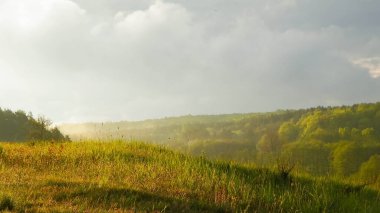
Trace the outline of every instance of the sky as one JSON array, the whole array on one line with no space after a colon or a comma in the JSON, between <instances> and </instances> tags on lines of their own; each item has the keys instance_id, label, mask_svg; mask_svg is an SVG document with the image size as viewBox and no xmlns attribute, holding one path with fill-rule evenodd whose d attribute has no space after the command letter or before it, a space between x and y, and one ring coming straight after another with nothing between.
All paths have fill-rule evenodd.
<instances>
[{"instance_id":1,"label":"sky","mask_svg":"<svg viewBox=\"0 0 380 213\"><path fill-rule=\"evenodd\" d=\"M0 107L15 110L21 109L36 115L43 115L58 123L96 121L138 120L192 114L213 114L273 111L279 109L295 109L324 105L338 105L380 101L380 0L374 0L176 0L0 0Z\"/></svg>"}]
</instances>

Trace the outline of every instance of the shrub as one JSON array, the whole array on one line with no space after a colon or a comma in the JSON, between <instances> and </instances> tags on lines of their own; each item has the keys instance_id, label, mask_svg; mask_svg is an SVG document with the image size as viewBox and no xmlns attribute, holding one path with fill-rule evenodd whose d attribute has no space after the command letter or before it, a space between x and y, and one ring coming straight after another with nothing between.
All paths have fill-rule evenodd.
<instances>
[{"instance_id":1,"label":"shrub","mask_svg":"<svg viewBox=\"0 0 380 213\"><path fill-rule=\"evenodd\" d=\"M12 199L8 196L3 196L0 201L0 211L8 210L11 211L14 209L14 203Z\"/></svg>"}]
</instances>

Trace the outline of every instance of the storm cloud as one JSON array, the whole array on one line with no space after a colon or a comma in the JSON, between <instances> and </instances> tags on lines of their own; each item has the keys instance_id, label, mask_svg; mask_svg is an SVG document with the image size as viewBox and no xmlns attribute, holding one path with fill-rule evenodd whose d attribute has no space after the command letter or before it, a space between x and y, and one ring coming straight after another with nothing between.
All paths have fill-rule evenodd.
<instances>
[{"instance_id":1,"label":"storm cloud","mask_svg":"<svg viewBox=\"0 0 380 213\"><path fill-rule=\"evenodd\" d=\"M263 1L249 0L195 0L191 1L149 0L0 0L0 105L5 108L22 109L47 116L57 122L72 122L114 120L135 120L187 114L209 114L268 111L284 108L297 108L321 105L334 105L380 101L380 12L380 2L376 0L320 0L269 0Z\"/></svg>"}]
</instances>

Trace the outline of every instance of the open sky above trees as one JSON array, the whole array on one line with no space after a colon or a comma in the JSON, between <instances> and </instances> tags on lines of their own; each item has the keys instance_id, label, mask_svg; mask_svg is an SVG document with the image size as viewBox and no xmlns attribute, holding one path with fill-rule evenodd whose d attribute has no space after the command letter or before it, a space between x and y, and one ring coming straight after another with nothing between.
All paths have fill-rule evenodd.
<instances>
[{"instance_id":1,"label":"open sky above trees","mask_svg":"<svg viewBox=\"0 0 380 213\"><path fill-rule=\"evenodd\" d=\"M46 116L57 122L72 122L118 120L134 120L186 114L209 114L266 111L282 108L300 108L322 105L337 105L364 102L374 102L380 100L380 27L380 0L320 0L271 0L263 1L195 0L191 1L149 0L0 0L0 102L2 107L14 110L21 109Z\"/></svg>"}]
</instances>

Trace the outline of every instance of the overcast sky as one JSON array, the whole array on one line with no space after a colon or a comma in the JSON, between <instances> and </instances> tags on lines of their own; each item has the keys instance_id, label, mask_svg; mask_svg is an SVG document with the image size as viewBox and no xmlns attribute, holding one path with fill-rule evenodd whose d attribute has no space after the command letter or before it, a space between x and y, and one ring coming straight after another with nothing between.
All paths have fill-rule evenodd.
<instances>
[{"instance_id":1,"label":"overcast sky","mask_svg":"<svg viewBox=\"0 0 380 213\"><path fill-rule=\"evenodd\" d=\"M21 109L46 116L58 123L69 122L123 120L136 120L186 114L212 114L242 112L258 112L289 108L299 108L323 105L336 105L380 101L380 0L177 0L0 0L0 107L14 110Z\"/></svg>"}]
</instances>

